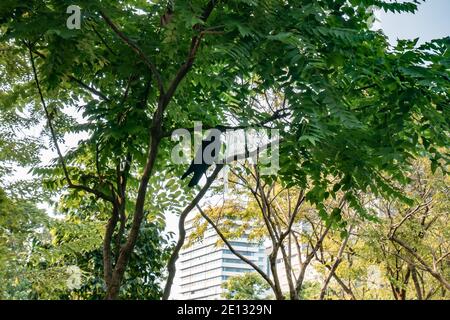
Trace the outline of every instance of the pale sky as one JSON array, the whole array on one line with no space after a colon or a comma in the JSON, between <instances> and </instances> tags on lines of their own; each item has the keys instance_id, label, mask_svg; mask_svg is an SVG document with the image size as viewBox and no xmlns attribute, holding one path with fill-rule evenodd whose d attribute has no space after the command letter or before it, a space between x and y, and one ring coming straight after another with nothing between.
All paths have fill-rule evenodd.
<instances>
[{"instance_id":1,"label":"pale sky","mask_svg":"<svg viewBox=\"0 0 450 320\"><path fill-rule=\"evenodd\" d=\"M391 43L394 43L398 38L403 39L409 39L420 38L421 43L429 41L433 39L446 37L450 36L450 0L428 0L419 6L419 10L414 14L397 14L381 12L379 15L381 22L382 29L384 30L385 34L389 36Z\"/></svg>"}]
</instances>

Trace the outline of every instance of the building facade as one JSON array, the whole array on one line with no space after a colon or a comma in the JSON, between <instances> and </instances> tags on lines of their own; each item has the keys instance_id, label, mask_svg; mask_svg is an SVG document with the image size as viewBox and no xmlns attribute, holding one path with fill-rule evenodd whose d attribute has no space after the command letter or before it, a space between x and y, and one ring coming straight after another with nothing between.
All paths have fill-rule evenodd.
<instances>
[{"instance_id":1,"label":"building facade","mask_svg":"<svg viewBox=\"0 0 450 320\"><path fill-rule=\"evenodd\" d=\"M220 238L212 228L208 227L202 240L188 248L184 248L180 253L180 257L177 269L179 274L178 279L180 286L180 291L179 298L189 300L218 300L223 299L222 294L223 292L222 285L229 277L244 274L250 272L254 272L253 268L241 260L230 251L226 245L218 245ZM267 271L267 260L263 244L251 243L245 236L241 238L230 242L235 250L253 262L261 268ZM193 231L195 227L192 219L186 222L186 235L189 236Z\"/></svg>"}]
</instances>

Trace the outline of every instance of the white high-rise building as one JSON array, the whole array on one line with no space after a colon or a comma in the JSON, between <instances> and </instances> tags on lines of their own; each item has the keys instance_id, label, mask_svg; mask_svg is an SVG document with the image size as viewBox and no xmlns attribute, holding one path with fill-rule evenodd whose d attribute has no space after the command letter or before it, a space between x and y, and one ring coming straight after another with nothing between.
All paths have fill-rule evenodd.
<instances>
[{"instance_id":1,"label":"white high-rise building","mask_svg":"<svg viewBox=\"0 0 450 320\"><path fill-rule=\"evenodd\" d=\"M244 274L250 272L254 272L253 268L233 254L226 245L219 246L217 245L220 239L212 227L209 226L206 231L202 240L187 248L183 249L180 253L180 257L177 269L180 292L179 296L181 299L194 300L219 300L224 298L222 296L223 290L221 286L229 277ZM265 253L264 245L250 242L245 236L243 238L236 240L230 242L234 249L264 270L267 270L267 259ZM186 222L186 233L188 237L194 231L193 219Z\"/></svg>"}]
</instances>

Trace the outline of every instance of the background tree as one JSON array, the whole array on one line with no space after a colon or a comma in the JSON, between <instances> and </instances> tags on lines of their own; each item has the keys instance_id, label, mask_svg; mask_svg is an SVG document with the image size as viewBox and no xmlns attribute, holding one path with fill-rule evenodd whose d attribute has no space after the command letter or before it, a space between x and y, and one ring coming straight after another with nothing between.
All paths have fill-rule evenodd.
<instances>
[{"instance_id":1,"label":"background tree","mask_svg":"<svg viewBox=\"0 0 450 320\"><path fill-rule=\"evenodd\" d=\"M244 166L231 169L232 175L229 181L231 188L224 204L204 209L198 207L200 214L196 223L197 231L192 234L189 245L202 238L208 224L212 225L221 238L221 242L234 252L231 240L240 238L245 234L250 241L262 242L275 238L275 245L279 245L278 254L269 254L271 274L267 274L237 252L235 254L254 268L272 288L277 299L285 298L280 283L280 268L287 270L282 275L290 285L301 283L295 296L290 289L289 299L298 299L306 295L311 299L427 299L445 299L447 294L448 270L448 237L446 231L448 227L448 177L440 172L432 173L431 163L426 161L416 161L412 172L408 175L409 183L405 186L399 186L400 192L411 201L395 198L389 200L380 198L374 194L359 194L359 200L368 216L361 217L358 212L338 198L327 200L324 204L326 210L343 216L333 220L322 218L315 207L305 203L298 207L298 212L290 229L293 235L278 243L276 235L289 228L289 220L296 208L297 195L303 193L293 188L284 188L280 185L257 182L257 173ZM259 185L269 190L262 195L254 188ZM295 260L300 255L300 262Z\"/></svg>"},{"instance_id":2,"label":"background tree","mask_svg":"<svg viewBox=\"0 0 450 320\"><path fill-rule=\"evenodd\" d=\"M352 232L354 241L350 241L339 267L335 273L336 277L332 280L324 297L330 299L343 298L350 292L357 299L394 299L398 300L415 299L445 299L449 292L445 285L448 280L448 236L446 231L448 222L448 177L439 172L432 173L430 163L422 160L414 163L415 170L409 174L410 183L401 188L402 193L411 198L414 203L406 204L398 199L384 200L370 194L363 195L368 209L373 212L377 220L372 222L362 220L358 222ZM325 277L333 263L327 261L328 254L336 254L337 242L330 233L330 241L324 241L323 252L318 255L318 259L324 267L315 266ZM392 239L392 232L398 239Z\"/></svg>"},{"instance_id":3,"label":"background tree","mask_svg":"<svg viewBox=\"0 0 450 320\"><path fill-rule=\"evenodd\" d=\"M234 276L229 278L226 282L222 284L222 288L226 290L223 296L226 300L263 300L267 295L267 291L271 288L264 279L260 278L262 277L256 273L247 273L241 276Z\"/></svg>"},{"instance_id":4,"label":"background tree","mask_svg":"<svg viewBox=\"0 0 450 320\"><path fill-rule=\"evenodd\" d=\"M443 176L440 172L432 173L428 161L416 162L416 169L410 176L411 182L404 192L414 200L414 205L407 206L397 201L383 201L375 200L374 205L384 219L383 228L376 228L369 227L371 237L369 243L378 253L383 255L387 274L395 299L405 300L408 288L412 289L416 298L420 300L427 299L440 294L445 297L450 289L449 282L449 257L450 253L448 229L449 225L449 203L448 176ZM377 242L372 240L374 236L378 238Z\"/></svg>"},{"instance_id":5,"label":"background tree","mask_svg":"<svg viewBox=\"0 0 450 320\"><path fill-rule=\"evenodd\" d=\"M31 282L27 274L27 265L36 243L47 237L45 231L48 226L50 218L46 215L44 211L38 209L31 203L24 200L11 198L0 188L0 299L26 299L30 297L31 287Z\"/></svg>"},{"instance_id":6,"label":"background tree","mask_svg":"<svg viewBox=\"0 0 450 320\"><path fill-rule=\"evenodd\" d=\"M239 258L254 268L257 273L267 282L273 291L275 298L281 300L286 297L283 291L281 277L285 277L289 287L289 298L297 301L306 278L308 268L311 269L330 233L334 230L339 236L333 238L341 247L331 259L335 265L331 268L329 277L332 277L342 258L343 251L346 247L349 237L347 226L351 219L349 206L345 202L345 198L337 196L336 201L328 201L323 208L325 213L329 212L333 218L326 220L322 212L318 214L317 209L308 202L305 195L310 190L302 190L294 187L288 188L280 181L273 181L268 183L262 180L259 169L255 166L245 164L231 168L232 175L229 180L230 190L226 200L223 205L212 208L203 209L198 206L202 220L198 220L197 231L191 235L191 242L202 237L207 225L211 225L220 237L224 244ZM231 240L240 238L245 235L251 241L263 243L268 239L271 244L270 253L268 257L270 273L263 270L234 250ZM337 238L342 235L342 240Z\"/></svg>"}]
</instances>

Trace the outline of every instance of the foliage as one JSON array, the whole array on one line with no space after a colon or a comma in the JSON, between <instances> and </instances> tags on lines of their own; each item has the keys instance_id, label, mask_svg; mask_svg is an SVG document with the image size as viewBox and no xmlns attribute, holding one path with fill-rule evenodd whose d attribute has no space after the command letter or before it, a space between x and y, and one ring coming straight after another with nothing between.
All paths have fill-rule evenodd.
<instances>
[{"instance_id":1,"label":"foliage","mask_svg":"<svg viewBox=\"0 0 450 320\"><path fill-rule=\"evenodd\" d=\"M423 159L414 162L414 169L408 176L410 182L405 186L398 185L399 190L414 202L408 204L399 199L384 199L372 193L359 193L359 200L375 219L370 221L361 217L351 206L330 200L323 204L330 213L340 206L340 214L346 224L332 224L320 218L316 208L306 203L301 206L292 226L293 236L287 238L282 244L291 256L291 266L285 266L281 261L286 258L282 253L281 246L278 255L269 255L269 260L276 260L278 273L285 273L284 268L297 276L307 262L306 277L299 287L298 298L289 294L287 287L282 288L285 298L312 299L416 299L420 300L439 299L448 299L449 281L449 211L448 176L438 172L433 173L430 162ZM228 200L221 206L205 209L202 216L207 215L212 222L206 222L199 216L195 221L189 244L202 239L208 224L213 223L217 231L228 241L240 238L245 234L252 241L263 241L271 238L271 232L284 233L289 222L289 208L293 208L300 191L294 188L284 189L278 184L266 186L272 191L263 195L254 189L256 182L250 183L251 178L236 174L229 178L232 183ZM331 226L318 247L315 247L327 226ZM270 205L265 208L260 207L264 197ZM307 258L312 252L314 258L309 263ZM302 256L303 264L298 262L298 253ZM236 199L247 199L239 204ZM277 223L267 224L273 218ZM249 191L256 193L254 199Z\"/></svg>"},{"instance_id":2,"label":"foliage","mask_svg":"<svg viewBox=\"0 0 450 320\"><path fill-rule=\"evenodd\" d=\"M102 222L85 220L75 217L56 220L48 217L44 211L36 209L32 204L23 200L10 199L1 190L0 207L0 284L0 299L102 299L104 295L104 288L102 254ZM121 298L132 299L158 299L162 296L161 285L165 266L170 250L168 239L162 233L161 225L154 221L148 221L142 227L142 236L139 240L130 262L121 291ZM72 265L81 269L81 287L72 289L68 288L69 269Z\"/></svg>"},{"instance_id":3,"label":"foliage","mask_svg":"<svg viewBox=\"0 0 450 320\"><path fill-rule=\"evenodd\" d=\"M448 299L448 291L444 283L449 280L448 259L450 238L448 232L449 214L448 177L438 173L433 174L428 161L415 161L415 170L408 176L412 179L410 184L402 188L402 192L415 201L412 205L407 205L400 201L389 201L380 199L368 194L366 198L367 205L376 211L379 218L378 223L368 223L361 220L354 232L358 235L350 243L344 259L336 273L341 280L350 285L357 299L395 299L399 300L410 299ZM327 293L327 298L343 298L343 291L337 283L333 282ZM334 254L332 242L326 242L324 252L326 257ZM320 272L327 273L326 268L319 268ZM413 247L413 252L407 249ZM398 237L400 243L395 241Z\"/></svg>"},{"instance_id":4,"label":"foliage","mask_svg":"<svg viewBox=\"0 0 450 320\"><path fill-rule=\"evenodd\" d=\"M166 238L161 233L162 231L157 224L147 222L142 225L142 234L131 257L129 266L124 279L120 294L120 299L145 300L160 300L162 293L161 288L161 284L164 278L164 272L166 263L171 249ZM63 258L66 264L72 263L78 266L82 271L84 275L81 287L71 292L67 292L59 298L70 298L94 300L100 300L104 298L105 285L103 278L103 266L101 244L100 242L96 247L90 250L82 251L76 251L72 254L68 254ZM56 242L61 246L62 239ZM69 242L73 243L73 239Z\"/></svg>"},{"instance_id":5,"label":"foliage","mask_svg":"<svg viewBox=\"0 0 450 320\"><path fill-rule=\"evenodd\" d=\"M222 288L226 291L223 293L223 297L228 300L262 300L267 294L267 292L270 288L266 282L256 273L247 273L240 276L236 276L230 277L227 281L222 284Z\"/></svg>"},{"instance_id":6,"label":"foliage","mask_svg":"<svg viewBox=\"0 0 450 320\"><path fill-rule=\"evenodd\" d=\"M416 41L400 41L392 48L382 32L370 30L367 22L372 18L367 9L373 5L395 12L415 12L418 1L344 0L175 1L172 15L168 23L162 23L169 1L114 0L77 0L83 15L82 29L68 30L66 8L72 1L53 0L25 1L3 0L0 5L0 76L3 82L0 98L0 160L9 161L13 150L16 162L36 153L35 143L7 139L6 124L23 125L18 116L22 110L30 113L27 121L37 120L47 122L46 133L59 157L51 165L33 170L47 188L57 194L64 193L73 210L98 201L106 225L103 261L107 271L104 275L108 298L116 298L147 212L151 219L161 219L166 211L178 212L192 199L194 192L177 180L184 168L170 163L170 152L174 143L168 139L175 128L191 128L198 119L209 127L221 125L255 126L272 117L278 108L273 97L281 97L288 116L264 124L268 127L281 129L280 162L280 178L286 186L307 190L306 199L316 207L323 220L344 225L337 211L328 212L325 203L343 193L347 203L363 217L369 217L358 196L359 191L390 199L400 198L405 202L412 201L400 193L399 186L408 182L407 173L414 157L423 156L431 160L433 168L445 170L448 162L450 82L449 61L450 38L440 39L418 46ZM59 147L67 133L87 136L72 150L62 153ZM265 104L260 98L267 92L270 97ZM121 247L115 261L113 247ZM119 244L108 241L118 236ZM26 144L26 150L15 152Z\"/></svg>"},{"instance_id":7,"label":"foliage","mask_svg":"<svg viewBox=\"0 0 450 320\"><path fill-rule=\"evenodd\" d=\"M30 282L27 278L27 265L36 243L47 237L46 231L50 220L46 215L44 211L38 209L31 203L27 201L11 198L0 188L0 299L25 299L29 297L30 291Z\"/></svg>"},{"instance_id":8,"label":"foliage","mask_svg":"<svg viewBox=\"0 0 450 320\"><path fill-rule=\"evenodd\" d=\"M312 300L316 299L319 295L320 291L320 282L306 281L303 286L299 294L300 298L300 300Z\"/></svg>"},{"instance_id":9,"label":"foliage","mask_svg":"<svg viewBox=\"0 0 450 320\"><path fill-rule=\"evenodd\" d=\"M105 285L103 277L102 241L102 221L96 221L82 220L76 217L71 217L53 224L51 229L52 239L50 243L43 243L35 249L34 254L37 260L29 264L29 271L33 276L33 298L43 299L81 299L98 300L104 298ZM137 243L123 282L120 293L120 299L147 299L156 300L161 298L161 283L164 278L164 270L171 248L167 237L162 234L161 226L157 222L147 221L142 226L142 235ZM80 286L73 289L68 288L67 281L69 276L66 270L71 266L75 266L81 270ZM59 279L58 272L62 272L63 276Z\"/></svg>"},{"instance_id":10,"label":"foliage","mask_svg":"<svg viewBox=\"0 0 450 320\"><path fill-rule=\"evenodd\" d=\"M449 261L450 248L449 219L449 178L438 173L432 174L429 163L425 161L416 162L415 172L411 174L412 183L403 191L416 201L413 206L406 206L402 203L381 201L377 203L377 207L384 219L382 224L375 228L368 225L367 244L371 249L371 255L372 259L381 261L395 299L404 299L408 296L417 299L435 299L446 297L446 291L450 288L448 280L450 276ZM447 290L444 285L436 275L440 275L447 284Z\"/></svg>"}]
</instances>

